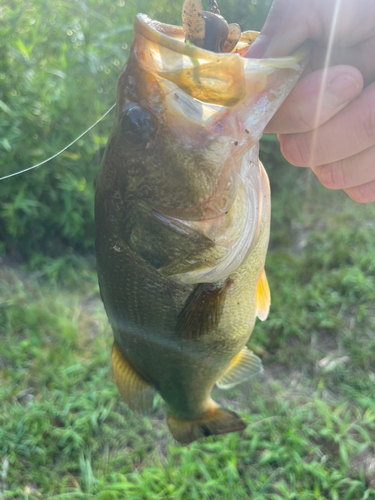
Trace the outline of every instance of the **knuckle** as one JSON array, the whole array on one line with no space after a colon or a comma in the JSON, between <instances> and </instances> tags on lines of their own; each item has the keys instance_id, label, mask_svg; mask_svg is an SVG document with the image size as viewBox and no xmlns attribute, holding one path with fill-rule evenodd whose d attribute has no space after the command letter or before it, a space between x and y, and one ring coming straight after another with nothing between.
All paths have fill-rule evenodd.
<instances>
[{"instance_id":1,"label":"knuckle","mask_svg":"<svg viewBox=\"0 0 375 500\"><path fill-rule=\"evenodd\" d=\"M375 104L368 105L366 102L367 106L363 106L363 112L360 114L361 118L361 126L358 127L358 138L361 145L363 142L363 135L364 135L366 143L373 143L375 140Z\"/></svg>"},{"instance_id":2,"label":"knuckle","mask_svg":"<svg viewBox=\"0 0 375 500\"><path fill-rule=\"evenodd\" d=\"M347 195L354 201L358 203L365 203L365 202L362 196L358 190L359 189L351 189L346 191Z\"/></svg>"},{"instance_id":3,"label":"knuckle","mask_svg":"<svg viewBox=\"0 0 375 500\"><path fill-rule=\"evenodd\" d=\"M308 134L300 133L302 134L296 134L280 135L280 145L281 151L284 156L292 165L297 166L309 166L310 154L310 146L309 142L307 138Z\"/></svg>"},{"instance_id":4,"label":"knuckle","mask_svg":"<svg viewBox=\"0 0 375 500\"><path fill-rule=\"evenodd\" d=\"M294 100L289 107L288 112L288 119L292 128L296 130L303 131L311 131L314 127L314 116L306 106L305 104L298 101Z\"/></svg>"},{"instance_id":5,"label":"knuckle","mask_svg":"<svg viewBox=\"0 0 375 500\"><path fill-rule=\"evenodd\" d=\"M320 166L313 169L315 174L323 186L327 188L335 190L342 189L346 187L346 182L345 173L340 163L333 163L321 166Z\"/></svg>"},{"instance_id":6,"label":"knuckle","mask_svg":"<svg viewBox=\"0 0 375 500\"><path fill-rule=\"evenodd\" d=\"M345 190L345 191L350 198L359 203L369 203L375 201L375 182L368 183L358 186Z\"/></svg>"}]
</instances>

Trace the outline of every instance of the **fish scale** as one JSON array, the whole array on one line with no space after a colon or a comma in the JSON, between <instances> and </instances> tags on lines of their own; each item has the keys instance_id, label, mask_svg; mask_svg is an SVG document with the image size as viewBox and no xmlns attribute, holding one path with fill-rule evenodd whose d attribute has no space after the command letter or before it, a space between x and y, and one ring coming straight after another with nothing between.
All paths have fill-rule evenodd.
<instances>
[{"instance_id":1,"label":"fish scale","mask_svg":"<svg viewBox=\"0 0 375 500\"><path fill-rule=\"evenodd\" d=\"M119 78L115 121L97 181L95 205L97 266L101 294L114 335L112 361L115 380L124 401L135 411L149 411L156 390L166 403L168 425L174 437L183 444L206 436L243 430L246 425L237 414L221 407L211 399L211 391L215 383L222 388L228 388L262 372L261 361L245 347L257 318L266 319L270 304L269 290L264 269L269 236L270 214L270 193L267 175L258 158L258 141L267 122L297 81L307 60L307 51L302 49L289 58L273 60L250 60L240 56L257 36L254 32L242 33L232 53L216 53L184 43L184 28L162 24L138 14L135 21L135 36L128 60ZM215 23L205 25L212 40L217 38Z\"/></svg>"}]
</instances>

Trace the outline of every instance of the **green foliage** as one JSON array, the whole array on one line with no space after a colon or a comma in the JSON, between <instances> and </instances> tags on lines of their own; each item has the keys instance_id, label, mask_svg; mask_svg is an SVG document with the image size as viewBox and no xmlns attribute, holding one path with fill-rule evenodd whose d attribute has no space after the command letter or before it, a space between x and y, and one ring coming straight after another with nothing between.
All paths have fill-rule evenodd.
<instances>
[{"instance_id":1,"label":"green foliage","mask_svg":"<svg viewBox=\"0 0 375 500\"><path fill-rule=\"evenodd\" d=\"M180 2L119 1L91 0L80 2L34 0L30 2L11 0L1 9L0 36L0 176L29 167L55 154L77 137L115 102L117 80L121 68L127 59L133 35L132 25L135 15L141 11L166 23L180 24L181 6ZM2 248L14 256L24 258L38 251L51 256L61 255L68 246L79 251L92 250L94 234L93 213L94 182L113 119L110 115L105 121L97 125L87 136L51 162L23 175L0 182L0 240L6 245ZM261 9L244 0L239 1L229 0L221 9L229 20L240 20L244 28L260 28L271 1L264 2Z\"/></svg>"}]
</instances>

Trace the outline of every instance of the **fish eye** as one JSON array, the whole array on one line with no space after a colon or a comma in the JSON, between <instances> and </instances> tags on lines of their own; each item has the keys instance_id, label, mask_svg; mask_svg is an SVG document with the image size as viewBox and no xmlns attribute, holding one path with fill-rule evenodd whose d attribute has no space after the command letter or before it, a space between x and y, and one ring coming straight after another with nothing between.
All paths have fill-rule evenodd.
<instances>
[{"instance_id":1,"label":"fish eye","mask_svg":"<svg viewBox=\"0 0 375 500\"><path fill-rule=\"evenodd\" d=\"M121 120L121 129L126 141L136 146L140 146L148 142L153 139L155 131L155 127L150 113L136 104L126 109Z\"/></svg>"}]
</instances>

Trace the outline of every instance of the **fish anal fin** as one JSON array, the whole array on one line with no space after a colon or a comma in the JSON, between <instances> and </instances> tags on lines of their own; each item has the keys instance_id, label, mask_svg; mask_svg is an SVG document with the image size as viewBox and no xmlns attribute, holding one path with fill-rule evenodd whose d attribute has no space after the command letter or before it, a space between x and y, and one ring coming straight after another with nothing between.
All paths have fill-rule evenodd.
<instances>
[{"instance_id":1,"label":"fish anal fin","mask_svg":"<svg viewBox=\"0 0 375 500\"><path fill-rule=\"evenodd\" d=\"M218 435L245 430L246 425L240 417L234 412L221 408L212 401L212 409L199 418L191 420L184 420L175 418L168 414L167 419L167 423L174 438L179 442L183 444L188 444L198 439L214 435Z\"/></svg>"},{"instance_id":2,"label":"fish anal fin","mask_svg":"<svg viewBox=\"0 0 375 500\"><path fill-rule=\"evenodd\" d=\"M266 320L268 316L271 302L271 298L270 291L266 275L264 268L263 267L258 284L256 296L257 317L262 321Z\"/></svg>"},{"instance_id":3,"label":"fish anal fin","mask_svg":"<svg viewBox=\"0 0 375 500\"><path fill-rule=\"evenodd\" d=\"M152 408L155 391L152 386L143 380L130 365L126 360L115 342L114 342L112 350L112 364L114 377L119 393L124 401L133 411L146 412Z\"/></svg>"},{"instance_id":4,"label":"fish anal fin","mask_svg":"<svg viewBox=\"0 0 375 500\"><path fill-rule=\"evenodd\" d=\"M229 389L240 383L245 381L254 376L263 372L262 360L246 347L244 347L233 359L229 367L226 371L216 382L217 387L221 389Z\"/></svg>"}]
</instances>

